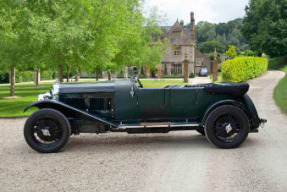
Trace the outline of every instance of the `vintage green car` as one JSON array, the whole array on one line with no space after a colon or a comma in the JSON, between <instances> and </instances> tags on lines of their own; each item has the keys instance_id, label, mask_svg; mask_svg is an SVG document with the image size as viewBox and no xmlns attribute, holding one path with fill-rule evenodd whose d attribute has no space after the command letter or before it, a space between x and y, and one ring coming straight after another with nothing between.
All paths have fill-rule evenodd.
<instances>
[{"instance_id":1,"label":"vintage green car","mask_svg":"<svg viewBox=\"0 0 287 192\"><path fill-rule=\"evenodd\" d=\"M180 85L172 85L161 88L144 88L136 74L136 67L130 68L130 80L125 80L98 82L81 82L56 84L52 86L50 93L39 95L39 101L28 106L25 111L32 107L36 107L40 109L33 113L27 120L24 127L24 135L26 140L30 147L37 151L45 153L55 152L62 148L67 142L71 134L90 133L124 132L131 133L167 133L171 131L176 131L195 130L206 136L209 141L219 147L224 148L231 148L238 147L247 137L249 132L258 132L259 125L267 121L259 118L255 107L250 97L246 94L249 88L249 84L243 83L239 84L230 82L226 82L210 84L192 85L178 86Z\"/></svg>"}]
</instances>

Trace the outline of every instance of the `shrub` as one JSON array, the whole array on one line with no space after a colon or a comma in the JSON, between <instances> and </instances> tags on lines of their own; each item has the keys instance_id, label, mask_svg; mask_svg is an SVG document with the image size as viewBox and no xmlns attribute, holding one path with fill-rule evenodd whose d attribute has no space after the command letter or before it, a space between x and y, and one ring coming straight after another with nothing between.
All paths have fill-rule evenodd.
<instances>
[{"instance_id":1,"label":"shrub","mask_svg":"<svg viewBox=\"0 0 287 192\"><path fill-rule=\"evenodd\" d=\"M40 77L41 80L52 80L53 78L53 76L54 72L48 71L42 71Z\"/></svg>"},{"instance_id":2,"label":"shrub","mask_svg":"<svg viewBox=\"0 0 287 192\"><path fill-rule=\"evenodd\" d=\"M75 76L78 75L74 72L69 72L69 78L73 77L71 76ZM68 74L67 72L63 72L63 78L67 78Z\"/></svg>"},{"instance_id":3,"label":"shrub","mask_svg":"<svg viewBox=\"0 0 287 192\"><path fill-rule=\"evenodd\" d=\"M143 79L147 77L143 74L142 74L138 76L140 77L139 78Z\"/></svg>"},{"instance_id":4,"label":"shrub","mask_svg":"<svg viewBox=\"0 0 287 192\"><path fill-rule=\"evenodd\" d=\"M195 76L195 74L194 73L190 73L189 78L194 78Z\"/></svg>"},{"instance_id":5,"label":"shrub","mask_svg":"<svg viewBox=\"0 0 287 192\"><path fill-rule=\"evenodd\" d=\"M236 47L233 45L229 45L229 49L227 50L225 54L226 54L227 57L232 57L233 59L236 55L237 57Z\"/></svg>"},{"instance_id":6,"label":"shrub","mask_svg":"<svg viewBox=\"0 0 287 192\"><path fill-rule=\"evenodd\" d=\"M170 79L168 78L173 79L184 78L184 76L162 76L162 78L165 78Z\"/></svg>"},{"instance_id":7,"label":"shrub","mask_svg":"<svg viewBox=\"0 0 287 192\"><path fill-rule=\"evenodd\" d=\"M233 59L225 61L222 65L222 77L224 81L243 82L249 79L251 79L257 77L266 71L268 66L268 62L266 58L254 57L237 57Z\"/></svg>"},{"instance_id":8,"label":"shrub","mask_svg":"<svg viewBox=\"0 0 287 192\"><path fill-rule=\"evenodd\" d=\"M1 72L0 75L0 83L9 83L9 73L3 72Z\"/></svg>"},{"instance_id":9,"label":"shrub","mask_svg":"<svg viewBox=\"0 0 287 192\"><path fill-rule=\"evenodd\" d=\"M255 53L251 50L246 50L245 55L246 56L255 56Z\"/></svg>"},{"instance_id":10,"label":"shrub","mask_svg":"<svg viewBox=\"0 0 287 192\"><path fill-rule=\"evenodd\" d=\"M33 81L34 81L34 72L32 71L24 71L20 72L16 71L16 76L15 80L16 78L16 83L24 82Z\"/></svg>"}]
</instances>

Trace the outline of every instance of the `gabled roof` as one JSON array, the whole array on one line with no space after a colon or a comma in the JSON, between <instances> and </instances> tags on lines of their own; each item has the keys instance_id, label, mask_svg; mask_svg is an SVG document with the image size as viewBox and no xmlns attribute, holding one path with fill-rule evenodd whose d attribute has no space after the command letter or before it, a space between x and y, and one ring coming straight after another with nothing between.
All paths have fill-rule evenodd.
<instances>
[{"instance_id":1,"label":"gabled roof","mask_svg":"<svg viewBox=\"0 0 287 192\"><path fill-rule=\"evenodd\" d=\"M161 26L161 28L163 32L163 36L164 36L171 30L172 26ZM190 37L191 35L191 29L188 27L184 27L185 31L187 32Z\"/></svg>"},{"instance_id":2,"label":"gabled roof","mask_svg":"<svg viewBox=\"0 0 287 192\"><path fill-rule=\"evenodd\" d=\"M163 32L163 34L161 35L166 36L167 34L170 30L177 31L182 31L183 28L187 33L190 37L191 35L191 28L187 27L184 27L181 23L180 24L177 20L173 26L162 26L161 28Z\"/></svg>"}]
</instances>

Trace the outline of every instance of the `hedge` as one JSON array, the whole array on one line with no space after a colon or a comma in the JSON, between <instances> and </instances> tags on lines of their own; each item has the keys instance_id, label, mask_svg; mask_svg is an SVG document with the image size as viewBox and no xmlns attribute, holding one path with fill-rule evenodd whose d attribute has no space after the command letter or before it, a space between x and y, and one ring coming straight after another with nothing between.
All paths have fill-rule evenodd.
<instances>
[{"instance_id":1,"label":"hedge","mask_svg":"<svg viewBox=\"0 0 287 192\"><path fill-rule=\"evenodd\" d=\"M16 71L16 83L18 83L30 81L34 81L34 72L32 71L26 71L20 72Z\"/></svg>"},{"instance_id":2,"label":"hedge","mask_svg":"<svg viewBox=\"0 0 287 192\"><path fill-rule=\"evenodd\" d=\"M40 77L41 80L49 80L53 79L54 72L48 71L42 71Z\"/></svg>"},{"instance_id":3,"label":"hedge","mask_svg":"<svg viewBox=\"0 0 287 192\"><path fill-rule=\"evenodd\" d=\"M184 78L184 76L163 76L160 78L164 78L173 79Z\"/></svg>"},{"instance_id":4,"label":"hedge","mask_svg":"<svg viewBox=\"0 0 287 192\"><path fill-rule=\"evenodd\" d=\"M9 73L1 72L0 73L0 83L9 83Z\"/></svg>"},{"instance_id":5,"label":"hedge","mask_svg":"<svg viewBox=\"0 0 287 192\"><path fill-rule=\"evenodd\" d=\"M225 61L222 65L222 77L224 81L243 82L249 79L253 79L253 78L257 77L266 71L268 67L268 62L266 58L258 57L237 57L233 59Z\"/></svg>"},{"instance_id":6,"label":"hedge","mask_svg":"<svg viewBox=\"0 0 287 192\"><path fill-rule=\"evenodd\" d=\"M18 83L32 81L34 81L34 71L22 71L20 72L16 70L15 74L16 74L15 80L17 84ZM46 71L42 71L40 76L41 80L51 80L55 78L55 72ZM9 73L7 72L0 72L0 83L9 83Z\"/></svg>"}]
</instances>

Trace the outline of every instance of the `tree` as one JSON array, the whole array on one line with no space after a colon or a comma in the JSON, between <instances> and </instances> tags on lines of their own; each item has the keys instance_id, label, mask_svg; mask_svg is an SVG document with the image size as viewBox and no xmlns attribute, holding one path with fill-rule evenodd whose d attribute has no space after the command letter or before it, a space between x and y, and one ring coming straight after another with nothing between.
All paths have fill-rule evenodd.
<instances>
[{"instance_id":1,"label":"tree","mask_svg":"<svg viewBox=\"0 0 287 192\"><path fill-rule=\"evenodd\" d=\"M32 58L36 61L45 63L45 67L51 69L58 69L59 79L62 83L63 79L63 71L68 68L76 70L79 64L82 64L84 59L83 54L88 32L85 30L87 26L87 17L89 13L89 5L87 2L80 0L65 0L53 1L55 0L39 1L27 0L26 7L30 12L31 22L29 22L30 42L33 47L38 49L32 50L38 54L33 54Z\"/></svg>"},{"instance_id":2,"label":"tree","mask_svg":"<svg viewBox=\"0 0 287 192\"><path fill-rule=\"evenodd\" d=\"M216 30L216 34L222 36L224 34L229 34L229 31L230 29L227 23L220 23L216 25L215 30Z\"/></svg>"},{"instance_id":3,"label":"tree","mask_svg":"<svg viewBox=\"0 0 287 192\"><path fill-rule=\"evenodd\" d=\"M227 50L225 54L226 54L226 56L234 58L236 55L237 57L236 47L232 45L230 45L228 50Z\"/></svg>"},{"instance_id":4,"label":"tree","mask_svg":"<svg viewBox=\"0 0 287 192\"><path fill-rule=\"evenodd\" d=\"M199 46L199 50L204 53L210 53L214 52L214 51L216 47L217 52L220 53L224 53L225 51L225 46L220 43L216 41L208 41L203 43Z\"/></svg>"},{"instance_id":5,"label":"tree","mask_svg":"<svg viewBox=\"0 0 287 192\"><path fill-rule=\"evenodd\" d=\"M283 21L285 20L280 19L280 20L276 22L272 22L269 27L268 31L269 33L263 43L263 50L268 54L273 57L287 54L287 20Z\"/></svg>"},{"instance_id":6,"label":"tree","mask_svg":"<svg viewBox=\"0 0 287 192\"><path fill-rule=\"evenodd\" d=\"M197 40L199 44L203 42L210 41L211 41L215 40L216 36L216 33L215 24L207 22L208 21L200 21L196 26L197 36Z\"/></svg>"},{"instance_id":7,"label":"tree","mask_svg":"<svg viewBox=\"0 0 287 192\"><path fill-rule=\"evenodd\" d=\"M1 9L0 12L1 19L0 26L1 43L0 60L1 66L11 70L15 67L23 69L44 70L59 70L59 80L63 82L63 71L72 72L85 71L89 73L105 71L110 74L120 70L123 66L130 65L138 65L142 63L149 65L159 65L162 58L162 50L166 44L159 39L153 47L151 44L154 40L152 35L156 35L160 33L158 17L156 11L152 11L149 18L144 17L141 0L101 0L97 1L93 0L47 0L43 1L25 0L12 1L6 0L0 2Z\"/></svg>"},{"instance_id":8,"label":"tree","mask_svg":"<svg viewBox=\"0 0 287 192\"><path fill-rule=\"evenodd\" d=\"M272 57L287 54L287 39L286 35L287 17L286 6L287 8L287 0L250 0L249 5L245 8L246 16L243 21L243 27L242 31L245 38L250 41L250 45L251 49L257 52L257 55L261 55L262 52L265 52Z\"/></svg>"},{"instance_id":9,"label":"tree","mask_svg":"<svg viewBox=\"0 0 287 192\"><path fill-rule=\"evenodd\" d=\"M0 16L1 20L0 25L0 64L1 68L5 70L10 71L10 96L15 96L15 68L27 68L25 60L27 60L28 56L27 41L28 36L27 35L27 30L26 26L28 21L22 18L27 18L28 13L24 6L24 0L14 1L4 0L0 2Z\"/></svg>"},{"instance_id":10,"label":"tree","mask_svg":"<svg viewBox=\"0 0 287 192\"><path fill-rule=\"evenodd\" d=\"M208 41L216 41L220 43L225 46L225 49L228 49L228 45L233 45L237 46L238 50L244 50L249 49L248 43L241 33L243 19L239 18L238 18L225 23L214 24L212 23L200 21L196 26L197 34L197 41L200 47L202 43L204 43ZM189 26L189 24L186 25Z\"/></svg>"}]
</instances>

